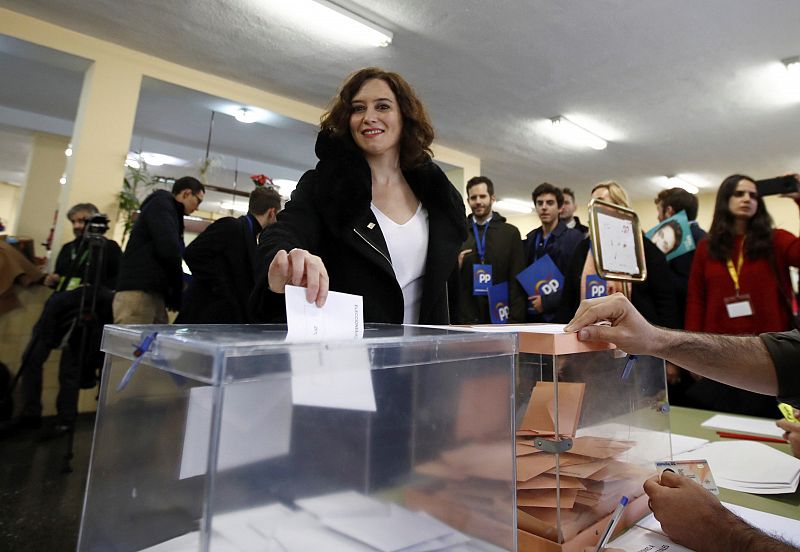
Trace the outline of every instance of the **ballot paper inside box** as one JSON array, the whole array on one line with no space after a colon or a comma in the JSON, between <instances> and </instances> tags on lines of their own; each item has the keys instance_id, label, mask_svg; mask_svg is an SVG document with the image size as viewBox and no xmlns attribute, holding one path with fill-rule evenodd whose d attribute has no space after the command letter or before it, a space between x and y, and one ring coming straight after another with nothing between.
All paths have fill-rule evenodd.
<instances>
[{"instance_id":1,"label":"ballot paper inside box","mask_svg":"<svg viewBox=\"0 0 800 552\"><path fill-rule=\"evenodd\" d=\"M285 328L273 326L106 326L103 343L106 359L78 550L206 550L480 550L513 549L515 541L514 369L517 339L515 335L478 335L452 330L379 325L367 326L363 339L320 342L287 342ZM461 520L433 504L414 503L414 495L456 491ZM442 457L471 472L454 486L452 473L427 469ZM489 521L464 524L465 520L482 518L490 511ZM149 348L142 345L144 338L158 332ZM147 351L137 359L136 349Z\"/></svg>"},{"instance_id":2,"label":"ballot paper inside box","mask_svg":"<svg viewBox=\"0 0 800 552\"><path fill-rule=\"evenodd\" d=\"M529 332L520 335L520 352L516 382L517 503L519 510L519 551L578 550L595 545L622 496L631 499L615 532L620 533L648 512L641 484L654 473L656 460L670 457L670 434L664 365L660 359L640 356L632 359L623 352L600 345L591 345L578 342L575 334L564 334L556 328L542 327L542 333Z\"/></svg>"}]
</instances>

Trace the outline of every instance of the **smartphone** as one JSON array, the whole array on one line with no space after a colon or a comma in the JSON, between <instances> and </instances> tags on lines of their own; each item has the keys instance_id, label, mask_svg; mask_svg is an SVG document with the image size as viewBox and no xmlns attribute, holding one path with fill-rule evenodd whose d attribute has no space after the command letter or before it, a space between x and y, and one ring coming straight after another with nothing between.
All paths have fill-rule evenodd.
<instances>
[{"instance_id":1,"label":"smartphone","mask_svg":"<svg viewBox=\"0 0 800 552\"><path fill-rule=\"evenodd\" d=\"M763 196L783 194L791 193L799 191L797 178L793 175L784 176L760 180L755 182L759 195L763 197Z\"/></svg>"}]
</instances>

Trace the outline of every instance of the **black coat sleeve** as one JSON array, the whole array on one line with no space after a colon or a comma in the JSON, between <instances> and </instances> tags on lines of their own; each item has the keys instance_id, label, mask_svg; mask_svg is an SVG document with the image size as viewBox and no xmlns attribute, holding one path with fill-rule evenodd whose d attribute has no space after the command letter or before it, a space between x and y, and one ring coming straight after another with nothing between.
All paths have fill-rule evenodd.
<instances>
[{"instance_id":1,"label":"black coat sleeve","mask_svg":"<svg viewBox=\"0 0 800 552\"><path fill-rule=\"evenodd\" d=\"M251 314L254 320L261 322L285 322L285 304L283 295L270 291L268 285L268 269L276 254L281 250L290 251L296 248L303 249L313 253L317 252L321 234L322 222L313 200L317 179L315 171L308 171L303 176L292 194L291 199L277 217L277 222L269 226L262 232L255 258L255 286L250 300Z\"/></svg>"}]
</instances>

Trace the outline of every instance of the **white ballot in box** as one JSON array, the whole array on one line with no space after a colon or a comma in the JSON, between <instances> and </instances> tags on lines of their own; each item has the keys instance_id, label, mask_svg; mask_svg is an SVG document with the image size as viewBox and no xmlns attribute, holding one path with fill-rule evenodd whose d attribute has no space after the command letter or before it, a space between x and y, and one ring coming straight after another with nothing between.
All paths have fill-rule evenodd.
<instances>
[{"instance_id":1,"label":"white ballot in box","mask_svg":"<svg viewBox=\"0 0 800 552\"><path fill-rule=\"evenodd\" d=\"M105 326L102 348L106 357L78 550L370 550L513 549L516 534L515 519L513 397L517 337L511 334L475 334L455 330L368 324L361 338L336 338L325 341L288 340L283 326L170 326ZM491 520L465 524L415 498L449 489L457 476L461 520L479 519L491 509ZM442 457L468 470L436 471Z\"/></svg>"}]
</instances>

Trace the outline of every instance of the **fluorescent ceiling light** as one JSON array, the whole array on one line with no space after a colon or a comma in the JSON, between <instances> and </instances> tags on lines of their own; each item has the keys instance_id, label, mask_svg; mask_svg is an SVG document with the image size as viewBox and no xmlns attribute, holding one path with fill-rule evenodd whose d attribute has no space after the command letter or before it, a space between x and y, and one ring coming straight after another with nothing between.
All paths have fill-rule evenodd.
<instances>
[{"instance_id":1,"label":"fluorescent ceiling light","mask_svg":"<svg viewBox=\"0 0 800 552\"><path fill-rule=\"evenodd\" d=\"M229 201L224 201L220 203L220 207L227 210L232 210L243 213L248 213L248 204L243 202Z\"/></svg>"},{"instance_id":2,"label":"fluorescent ceiling light","mask_svg":"<svg viewBox=\"0 0 800 552\"><path fill-rule=\"evenodd\" d=\"M237 121L243 123L247 124L254 123L257 119L257 114L253 111L246 108L240 108L234 116Z\"/></svg>"},{"instance_id":3,"label":"fluorescent ceiling light","mask_svg":"<svg viewBox=\"0 0 800 552\"><path fill-rule=\"evenodd\" d=\"M789 73L795 77L800 78L800 56L795 56L789 58L783 59L782 62Z\"/></svg>"},{"instance_id":4,"label":"fluorescent ceiling light","mask_svg":"<svg viewBox=\"0 0 800 552\"><path fill-rule=\"evenodd\" d=\"M344 39L376 46L385 47L392 43L393 36L392 32L344 8L326 0L294 0L290 2L273 3L275 8L279 9L283 8L288 16L302 24L305 30L311 33L332 32Z\"/></svg>"},{"instance_id":5,"label":"fluorescent ceiling light","mask_svg":"<svg viewBox=\"0 0 800 552\"><path fill-rule=\"evenodd\" d=\"M675 187L683 189L693 194L699 193L699 188L695 185L689 182L683 178L677 175L671 176L666 176L663 181L664 182L663 186L668 189Z\"/></svg>"},{"instance_id":6,"label":"fluorescent ceiling light","mask_svg":"<svg viewBox=\"0 0 800 552\"><path fill-rule=\"evenodd\" d=\"M563 116L557 116L550 119L553 132L557 136L564 142L574 144L579 144L597 150L602 150L607 148L607 141L571 121Z\"/></svg>"},{"instance_id":7,"label":"fluorescent ceiling light","mask_svg":"<svg viewBox=\"0 0 800 552\"><path fill-rule=\"evenodd\" d=\"M286 179L274 179L273 183L278 189L281 196L286 199L289 199L297 184L297 181Z\"/></svg>"},{"instance_id":8,"label":"fluorescent ceiling light","mask_svg":"<svg viewBox=\"0 0 800 552\"><path fill-rule=\"evenodd\" d=\"M531 202L517 199L508 198L506 199L502 199L495 202L493 207L499 210L508 211L524 214L530 214L533 210Z\"/></svg>"},{"instance_id":9,"label":"fluorescent ceiling light","mask_svg":"<svg viewBox=\"0 0 800 552\"><path fill-rule=\"evenodd\" d=\"M176 166L185 166L187 163L183 160L178 158L163 154L152 152L142 152L140 155L141 159L148 165L153 166L171 165Z\"/></svg>"}]
</instances>

